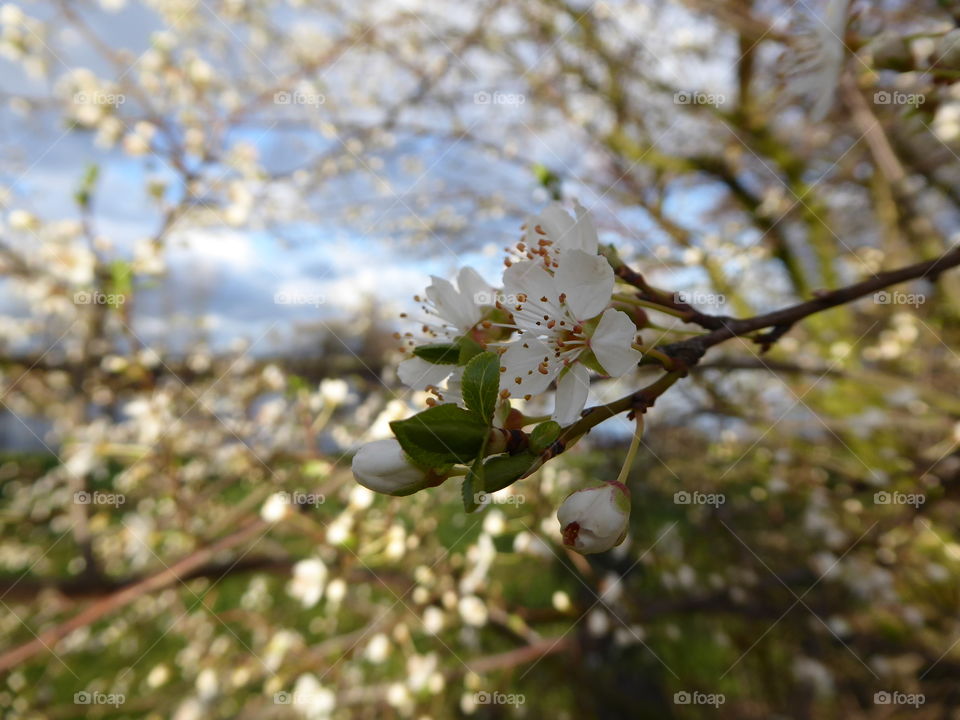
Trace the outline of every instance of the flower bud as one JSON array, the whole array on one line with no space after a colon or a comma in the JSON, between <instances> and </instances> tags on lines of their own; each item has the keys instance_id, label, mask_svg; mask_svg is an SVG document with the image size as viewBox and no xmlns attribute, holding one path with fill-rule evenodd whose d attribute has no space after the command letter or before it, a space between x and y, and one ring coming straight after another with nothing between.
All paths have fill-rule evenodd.
<instances>
[{"instance_id":1,"label":"flower bud","mask_svg":"<svg viewBox=\"0 0 960 720\"><path fill-rule=\"evenodd\" d=\"M392 437L371 442L362 446L353 458L352 470L357 482L373 491L396 496L409 495L427 486L436 484L436 479L430 477L428 472L416 466L403 451L398 441Z\"/></svg>"},{"instance_id":2,"label":"flower bud","mask_svg":"<svg viewBox=\"0 0 960 720\"><path fill-rule=\"evenodd\" d=\"M621 543L626 536L630 510L629 490L620 482L611 482L599 486L578 490L567 497L558 510L557 514L562 530L562 536L564 544L582 554L604 552Z\"/></svg>"}]
</instances>

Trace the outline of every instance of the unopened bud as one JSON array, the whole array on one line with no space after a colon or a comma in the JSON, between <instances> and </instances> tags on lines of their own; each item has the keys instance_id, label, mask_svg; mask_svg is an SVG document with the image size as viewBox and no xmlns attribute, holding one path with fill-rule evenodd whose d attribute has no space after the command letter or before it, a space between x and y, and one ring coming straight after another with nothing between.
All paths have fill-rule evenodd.
<instances>
[{"instance_id":1,"label":"unopened bud","mask_svg":"<svg viewBox=\"0 0 960 720\"><path fill-rule=\"evenodd\" d=\"M392 437L371 442L361 447L353 459L352 470L357 482L373 491L396 496L409 495L425 487L436 484L436 479L431 477L428 472L416 466L403 451L398 441Z\"/></svg>"},{"instance_id":2,"label":"unopened bud","mask_svg":"<svg viewBox=\"0 0 960 720\"><path fill-rule=\"evenodd\" d=\"M558 510L557 515L561 526L564 545L584 554L604 552L620 544L626 536L630 511L629 490L619 482L613 482L576 491L567 497Z\"/></svg>"}]
</instances>

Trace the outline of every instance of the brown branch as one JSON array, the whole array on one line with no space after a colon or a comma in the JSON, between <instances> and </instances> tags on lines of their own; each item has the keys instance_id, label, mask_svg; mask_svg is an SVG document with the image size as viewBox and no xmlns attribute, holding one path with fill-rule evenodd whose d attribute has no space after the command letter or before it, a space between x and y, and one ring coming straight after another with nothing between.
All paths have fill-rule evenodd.
<instances>
[{"instance_id":1,"label":"brown branch","mask_svg":"<svg viewBox=\"0 0 960 720\"><path fill-rule=\"evenodd\" d=\"M565 637L545 638L525 646L498 654L471 661L468 665L470 671L479 674L483 674L495 670L515 667L541 658L551 654L565 651L573 646L573 638Z\"/></svg>"},{"instance_id":2,"label":"brown branch","mask_svg":"<svg viewBox=\"0 0 960 720\"><path fill-rule=\"evenodd\" d=\"M45 649L52 651L53 646L73 631L91 624L119 609L128 605L141 596L175 584L209 562L220 553L239 545L263 531L268 525L264 520L256 519L237 531L204 548L198 550L167 568L137 583L93 603L69 619L39 634L34 639L0 655L0 672L7 671Z\"/></svg>"},{"instance_id":3,"label":"brown branch","mask_svg":"<svg viewBox=\"0 0 960 720\"><path fill-rule=\"evenodd\" d=\"M75 577L63 578L22 578L16 577L0 578L0 596L5 602L35 600L42 592L52 592L68 600L90 599L110 595L143 582L147 578L140 576L116 579L99 575L82 574ZM207 564L181 576L181 580L185 582L200 578L219 580L226 576L251 572L288 573L297 559L265 556L248 557L238 562L220 562Z\"/></svg>"},{"instance_id":4,"label":"brown branch","mask_svg":"<svg viewBox=\"0 0 960 720\"><path fill-rule=\"evenodd\" d=\"M725 316L711 316L698 313L697 323L705 327L717 326L709 332L659 347L660 351L673 360L673 367L652 384L610 403L586 409L580 420L565 429L557 442L540 456L543 462L565 450L571 443L602 422L623 412L640 413L653 406L655 400L697 364L710 348L732 338L751 334L761 330L767 330L753 338L765 350L798 322L811 315L858 299L893 285L912 280L923 279L935 280L945 271L960 265L960 245L950 251L934 259L878 274L871 278L840 289L820 293L813 299L773 312L742 319ZM612 252L605 252L618 276L644 291L651 289L639 273L631 270Z\"/></svg>"},{"instance_id":5,"label":"brown branch","mask_svg":"<svg viewBox=\"0 0 960 720\"><path fill-rule=\"evenodd\" d=\"M776 311L744 319L724 319L722 326L708 333L662 347L663 352L690 365L695 364L708 349L733 337L746 335L756 331L771 328L768 332L756 339L763 345L769 345L801 320L813 314L848 303L893 285L917 279L935 280L945 271L960 265L960 246L938 257L895 270L881 273L858 283L839 289L820 293L813 299Z\"/></svg>"}]
</instances>

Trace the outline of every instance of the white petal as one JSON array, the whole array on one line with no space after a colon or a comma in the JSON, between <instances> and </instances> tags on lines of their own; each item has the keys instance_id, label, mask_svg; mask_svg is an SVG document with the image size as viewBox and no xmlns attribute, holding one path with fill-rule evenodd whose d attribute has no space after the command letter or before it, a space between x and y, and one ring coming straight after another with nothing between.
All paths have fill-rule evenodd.
<instances>
[{"instance_id":1,"label":"white petal","mask_svg":"<svg viewBox=\"0 0 960 720\"><path fill-rule=\"evenodd\" d=\"M632 347L638 330L626 313L609 308L603 315L590 340L590 346L602 367L611 377L619 377L635 367L643 355Z\"/></svg>"},{"instance_id":2,"label":"white petal","mask_svg":"<svg viewBox=\"0 0 960 720\"><path fill-rule=\"evenodd\" d=\"M492 299L484 301L483 297L490 298L492 295L492 288L472 267L466 266L459 271L457 278L457 284L460 294L469 298L477 304L492 304Z\"/></svg>"},{"instance_id":3,"label":"white petal","mask_svg":"<svg viewBox=\"0 0 960 720\"><path fill-rule=\"evenodd\" d=\"M419 357L415 356L404 360L397 366L397 373L400 380L406 385L417 390L423 390L429 385L440 386L452 373L456 366L451 364L444 365L431 363Z\"/></svg>"},{"instance_id":4,"label":"white petal","mask_svg":"<svg viewBox=\"0 0 960 720\"><path fill-rule=\"evenodd\" d=\"M558 382L553 419L562 425L566 426L577 420L586 402L589 390L589 371L582 363L574 363L563 374Z\"/></svg>"},{"instance_id":5,"label":"white petal","mask_svg":"<svg viewBox=\"0 0 960 720\"><path fill-rule=\"evenodd\" d=\"M443 403L454 403L463 406L462 389L462 383L463 367L456 367L447 380L442 392Z\"/></svg>"},{"instance_id":6,"label":"white petal","mask_svg":"<svg viewBox=\"0 0 960 720\"><path fill-rule=\"evenodd\" d=\"M589 254L594 255L597 253L599 244L597 231L590 212L577 202L575 208L577 218L575 230L574 234L575 238L575 243L571 243L568 249L579 249Z\"/></svg>"},{"instance_id":7,"label":"white petal","mask_svg":"<svg viewBox=\"0 0 960 720\"><path fill-rule=\"evenodd\" d=\"M473 301L472 297L460 294L449 281L431 275L432 284L426 288L426 295L436 308L439 315L459 329L465 331L473 326L481 318L481 312L479 308Z\"/></svg>"},{"instance_id":8,"label":"white petal","mask_svg":"<svg viewBox=\"0 0 960 720\"><path fill-rule=\"evenodd\" d=\"M575 317L581 321L589 320L602 312L610 302L615 281L613 270L605 258L597 255L591 255L580 250L569 250L561 256L556 274L556 283L559 290L566 295L566 303Z\"/></svg>"},{"instance_id":9,"label":"white petal","mask_svg":"<svg viewBox=\"0 0 960 720\"><path fill-rule=\"evenodd\" d=\"M557 203L553 203L543 210L540 215L535 221L547 233L547 238L554 243L555 248L560 249L567 247L575 247L566 245L575 239L575 222L563 206Z\"/></svg>"},{"instance_id":10,"label":"white petal","mask_svg":"<svg viewBox=\"0 0 960 720\"><path fill-rule=\"evenodd\" d=\"M501 366L507 369L501 373L500 387L509 391L512 397L522 397L528 394L534 395L544 392L559 370L559 366L553 359L553 353L543 342L526 334L521 334L514 342L509 345L507 350L501 357ZM550 361L547 374L540 373L538 367L545 359ZM519 377L520 383L516 382Z\"/></svg>"},{"instance_id":11,"label":"white petal","mask_svg":"<svg viewBox=\"0 0 960 720\"><path fill-rule=\"evenodd\" d=\"M553 276L547 272L541 263L533 261L524 261L513 264L503 272L504 295L510 296L525 294L532 299L539 300L543 297L547 297L550 302L557 302L558 295L557 286Z\"/></svg>"}]
</instances>

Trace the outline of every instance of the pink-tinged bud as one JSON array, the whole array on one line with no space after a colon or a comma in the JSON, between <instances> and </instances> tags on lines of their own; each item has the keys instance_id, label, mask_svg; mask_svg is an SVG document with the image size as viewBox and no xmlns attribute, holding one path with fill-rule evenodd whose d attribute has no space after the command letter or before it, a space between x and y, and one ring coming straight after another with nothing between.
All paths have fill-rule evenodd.
<instances>
[{"instance_id":1,"label":"pink-tinged bud","mask_svg":"<svg viewBox=\"0 0 960 720\"><path fill-rule=\"evenodd\" d=\"M582 554L592 554L606 551L620 544L626 536L630 511L629 490L619 482L614 482L576 491L567 497L558 510L557 515L561 528L564 545Z\"/></svg>"},{"instance_id":2,"label":"pink-tinged bud","mask_svg":"<svg viewBox=\"0 0 960 720\"><path fill-rule=\"evenodd\" d=\"M427 472L416 466L404 452L396 439L389 438L374 441L363 445L355 455L352 462L352 471L358 483L376 492L397 496L408 495L428 486L437 484L435 478L431 478Z\"/></svg>"}]
</instances>

